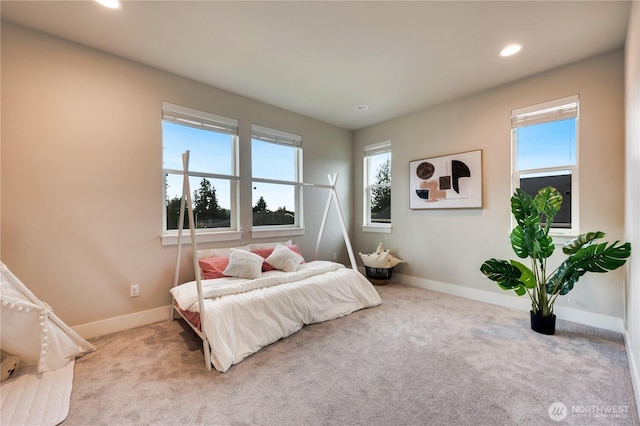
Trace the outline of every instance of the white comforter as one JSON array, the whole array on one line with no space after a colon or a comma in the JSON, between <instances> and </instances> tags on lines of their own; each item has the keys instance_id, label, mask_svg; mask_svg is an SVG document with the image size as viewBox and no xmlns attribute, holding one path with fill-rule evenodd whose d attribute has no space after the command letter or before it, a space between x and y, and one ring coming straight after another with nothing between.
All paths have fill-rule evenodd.
<instances>
[{"instance_id":1,"label":"white comforter","mask_svg":"<svg viewBox=\"0 0 640 426\"><path fill-rule=\"evenodd\" d=\"M217 370L222 372L263 347L297 331L304 325L325 321L347 315L362 308L375 306L381 303L380 297L369 281L360 273L333 262L315 261L302 264L296 272L285 273L278 271L264 273L262 278L251 280L235 278L224 278L212 280L202 280L205 312L202 328L210 343L212 363ZM199 312L196 282L190 282L174 287L171 291L180 309Z\"/></svg>"}]
</instances>

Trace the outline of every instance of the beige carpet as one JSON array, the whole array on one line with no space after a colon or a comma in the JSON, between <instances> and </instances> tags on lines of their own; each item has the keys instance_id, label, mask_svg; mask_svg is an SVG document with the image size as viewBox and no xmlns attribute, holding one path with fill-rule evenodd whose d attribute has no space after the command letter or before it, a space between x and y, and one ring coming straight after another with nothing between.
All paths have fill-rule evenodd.
<instances>
[{"instance_id":1,"label":"beige carpet","mask_svg":"<svg viewBox=\"0 0 640 426\"><path fill-rule=\"evenodd\" d=\"M530 332L527 313L415 288L393 284L378 288L384 304L329 322L304 327L301 331L256 353L223 374L204 368L201 340L181 321L166 321L92 340L99 350L77 360L70 409L65 425L125 425L129 424L178 425L204 424L211 425L523 425L565 424L586 425L639 425L624 343L618 334L559 321L555 337Z\"/></svg>"}]
</instances>

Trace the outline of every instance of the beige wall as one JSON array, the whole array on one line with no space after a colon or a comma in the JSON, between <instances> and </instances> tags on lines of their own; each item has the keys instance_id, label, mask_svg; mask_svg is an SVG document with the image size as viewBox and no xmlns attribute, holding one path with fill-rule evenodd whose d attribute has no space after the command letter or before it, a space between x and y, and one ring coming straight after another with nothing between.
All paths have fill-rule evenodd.
<instances>
[{"instance_id":1,"label":"beige wall","mask_svg":"<svg viewBox=\"0 0 640 426\"><path fill-rule=\"evenodd\" d=\"M626 240L632 243L632 257L628 263L628 267L625 285L625 335L634 385L638 410L640 414L640 240L640 69L640 2L634 2L632 6L626 43L626 72L625 76L626 86L626 174Z\"/></svg>"},{"instance_id":2,"label":"beige wall","mask_svg":"<svg viewBox=\"0 0 640 426\"><path fill-rule=\"evenodd\" d=\"M348 206L351 198L351 132L258 102L17 26L2 21L2 79L1 234L2 260L41 299L49 303L63 320L72 326L161 307L170 304L169 289L172 285L176 247L162 247L160 237L162 226L162 171L161 104L163 100L240 120L240 157L250 159L250 126L252 122L302 135L304 150L304 180L327 184L326 174L339 172L338 191L342 204ZM306 236L294 238L308 258L312 254L327 195L323 190L309 189L305 194L305 212ZM332 214L323 239L321 258L328 258L336 251L344 258L346 252L336 216ZM244 184L240 197L242 212L251 211L251 184ZM185 249L182 272L184 279L194 276L190 265L190 249ZM243 214L243 243L250 241L250 215ZM140 298L128 298L130 284L140 284ZM352 221L346 210L347 224Z\"/></svg>"},{"instance_id":3,"label":"beige wall","mask_svg":"<svg viewBox=\"0 0 640 426\"><path fill-rule=\"evenodd\" d=\"M514 258L509 241L511 183L510 112L514 109L575 94L580 94L580 224L582 231L605 230L611 240L623 238L624 224L624 53L620 50L490 90L357 131L354 136L354 193L358 194L354 202L354 247L360 251L372 251L379 241L408 262L396 268L395 273L434 282L458 286L459 294L483 290L507 295L478 271L482 262L491 257ZM413 160L468 151L482 149L483 169L483 209L410 210L408 196L409 181L408 164ZM360 230L362 205L361 186L363 145L384 140L392 140L392 212L393 232L389 234L364 233ZM558 304L618 318L623 316L623 271L583 277L573 292ZM562 250L557 249L551 262L559 265Z\"/></svg>"},{"instance_id":4,"label":"beige wall","mask_svg":"<svg viewBox=\"0 0 640 426\"><path fill-rule=\"evenodd\" d=\"M513 257L508 240L510 181L510 109L578 93L581 97L580 152L581 182L581 229L586 230L604 229L612 239L623 239L624 187L606 183L624 181L624 80L623 51L617 51L357 131L353 138L350 132L252 100L3 22L2 27L2 68L1 223L0 248L3 261L71 326L168 305L176 248L160 246L162 221L160 101L164 100L240 119L241 157L247 160L249 127L252 122L304 135L305 181L325 183L327 173L340 172L338 191L348 224L352 222L354 251L372 251L380 240L406 261L395 273L453 285L463 290L480 290L506 295L477 271L486 257ZM477 149L483 149L484 209L415 211L408 209L408 164L410 160ZM393 234L361 233L362 146L386 140L393 141ZM623 271L583 278L572 293L558 304L581 310L623 318ZM310 257L327 194L319 190L308 190L305 197L306 236L294 239ZM320 257L329 258L334 251L346 260L338 223L332 211ZM182 259L182 277L191 278L188 249ZM245 213L250 207L250 188L245 184L241 196ZM129 284L141 284L141 297L128 298ZM251 239L247 213L243 215L243 243Z\"/></svg>"}]
</instances>

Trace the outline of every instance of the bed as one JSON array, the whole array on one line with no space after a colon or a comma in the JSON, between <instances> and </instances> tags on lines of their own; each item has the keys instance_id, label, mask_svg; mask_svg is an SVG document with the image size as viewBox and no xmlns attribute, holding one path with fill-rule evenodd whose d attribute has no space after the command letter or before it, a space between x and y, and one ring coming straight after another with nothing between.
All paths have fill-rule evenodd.
<instances>
[{"instance_id":1,"label":"bed","mask_svg":"<svg viewBox=\"0 0 640 426\"><path fill-rule=\"evenodd\" d=\"M379 305L381 300L373 285L358 271L335 262L323 261L305 262L297 247L289 242L251 245L229 249L204 250L198 251L198 259L201 289L199 293L197 280L177 285L171 289L175 309L203 339L206 365L224 373L233 365L266 346L299 330L305 325L335 319L352 313L358 310Z\"/></svg>"},{"instance_id":2,"label":"bed","mask_svg":"<svg viewBox=\"0 0 640 426\"><path fill-rule=\"evenodd\" d=\"M183 171L183 185L178 226L178 239L174 285L170 291L174 299L172 313L178 312L202 339L205 365L209 369L213 368L225 373L230 367L269 344L294 333L305 325L329 320L344 316L361 309L380 305L381 299L373 286L358 270L336 191L337 174L328 175L329 185L295 183L304 188L311 187L329 189L327 201L317 237L314 258L318 258L319 247L331 205L335 207L351 265L350 269L339 263L315 260L307 263L298 249L291 241L247 245L233 248L198 250L195 231L195 222L189 182L189 150L182 153ZM182 238L185 213L187 214L196 280L179 284Z\"/></svg>"}]
</instances>

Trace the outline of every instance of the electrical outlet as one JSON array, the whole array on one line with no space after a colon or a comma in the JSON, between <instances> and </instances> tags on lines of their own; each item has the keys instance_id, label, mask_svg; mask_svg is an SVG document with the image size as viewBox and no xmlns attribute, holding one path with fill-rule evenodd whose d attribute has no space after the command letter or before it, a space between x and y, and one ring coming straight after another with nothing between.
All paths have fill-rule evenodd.
<instances>
[{"instance_id":1,"label":"electrical outlet","mask_svg":"<svg viewBox=\"0 0 640 426\"><path fill-rule=\"evenodd\" d=\"M138 297L139 295L139 285L135 284L130 286L130 297Z\"/></svg>"},{"instance_id":2,"label":"electrical outlet","mask_svg":"<svg viewBox=\"0 0 640 426\"><path fill-rule=\"evenodd\" d=\"M333 253L333 260L336 261L337 259L337 253Z\"/></svg>"}]
</instances>

